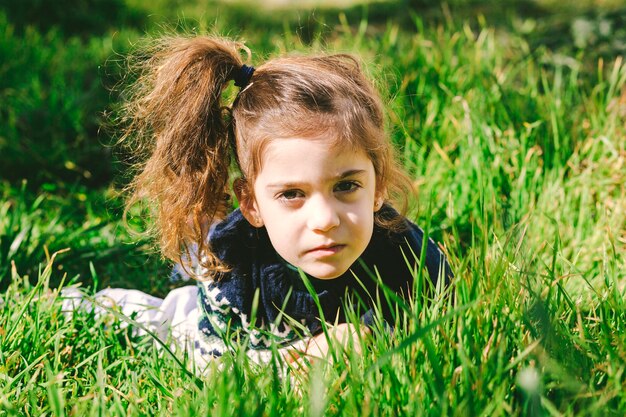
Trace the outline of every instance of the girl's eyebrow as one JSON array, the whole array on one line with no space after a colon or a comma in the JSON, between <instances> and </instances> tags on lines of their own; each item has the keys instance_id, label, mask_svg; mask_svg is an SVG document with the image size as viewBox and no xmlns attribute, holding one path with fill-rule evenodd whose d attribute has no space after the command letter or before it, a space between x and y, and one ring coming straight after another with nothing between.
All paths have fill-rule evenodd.
<instances>
[{"instance_id":1,"label":"girl's eyebrow","mask_svg":"<svg viewBox=\"0 0 626 417\"><path fill-rule=\"evenodd\" d=\"M349 177L356 176L367 172L363 169L352 169L344 172L334 177L329 178L330 181L337 180L341 180ZM273 183L266 186L267 189L292 188L296 188L301 186L305 183L299 182L287 182L285 183Z\"/></svg>"},{"instance_id":2,"label":"girl's eyebrow","mask_svg":"<svg viewBox=\"0 0 626 417\"><path fill-rule=\"evenodd\" d=\"M366 170L360 169L354 169L346 171L345 172L334 178L332 178L338 180L357 175L362 174L366 172Z\"/></svg>"}]
</instances>

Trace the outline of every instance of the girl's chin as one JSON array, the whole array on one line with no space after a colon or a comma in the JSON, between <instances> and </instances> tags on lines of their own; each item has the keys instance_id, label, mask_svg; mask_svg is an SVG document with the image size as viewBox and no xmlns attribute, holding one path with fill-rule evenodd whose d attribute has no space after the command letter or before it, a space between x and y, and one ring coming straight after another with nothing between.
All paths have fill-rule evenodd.
<instances>
[{"instance_id":1,"label":"girl's chin","mask_svg":"<svg viewBox=\"0 0 626 417\"><path fill-rule=\"evenodd\" d=\"M338 278L346 272L349 268L343 269L339 269L327 266L321 266L323 267L318 267L302 268L303 271L309 275L317 279L324 280L330 280Z\"/></svg>"}]
</instances>

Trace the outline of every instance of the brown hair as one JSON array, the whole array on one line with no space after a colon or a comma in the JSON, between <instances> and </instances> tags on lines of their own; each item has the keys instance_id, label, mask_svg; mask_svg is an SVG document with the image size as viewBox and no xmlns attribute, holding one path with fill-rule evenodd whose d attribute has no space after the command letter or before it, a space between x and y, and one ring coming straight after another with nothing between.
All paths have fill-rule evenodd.
<instances>
[{"instance_id":1,"label":"brown hair","mask_svg":"<svg viewBox=\"0 0 626 417\"><path fill-rule=\"evenodd\" d=\"M236 145L235 156L245 184L253 184L261 166L263 148L272 139L290 137L318 137L323 134L336 138L337 145L365 150L374 165L378 188L400 202L399 211L405 213L412 184L396 162L390 141L384 130L383 107L379 96L363 74L357 61L349 55L291 56L271 60L256 69L248 85L240 91L230 108L222 105L222 93L228 82L234 78L244 62L239 51L250 52L243 44L222 38L196 37L163 38L147 50L146 58L138 61L139 77L130 88L122 113L125 126L122 140L132 139L138 150L147 156L132 184L126 212L138 201L145 201L154 211L156 233L159 237L163 255L180 262L182 253L189 252L189 244L197 244L202 265L216 272L226 268L211 251L206 240L209 225L225 217L230 206L228 189L231 148ZM391 229L400 227L403 218L386 219L376 215L377 224ZM245 186L246 192L251 192L252 186Z\"/></svg>"}]
</instances>

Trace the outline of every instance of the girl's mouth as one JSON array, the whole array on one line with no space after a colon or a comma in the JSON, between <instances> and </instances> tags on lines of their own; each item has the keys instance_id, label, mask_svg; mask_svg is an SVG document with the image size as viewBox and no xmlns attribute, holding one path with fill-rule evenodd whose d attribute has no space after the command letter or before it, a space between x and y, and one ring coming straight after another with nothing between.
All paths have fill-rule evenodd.
<instances>
[{"instance_id":1,"label":"girl's mouth","mask_svg":"<svg viewBox=\"0 0 626 417\"><path fill-rule=\"evenodd\" d=\"M323 245L312 249L306 252L312 254L316 256L322 257L329 256L333 255L339 252L347 246L344 244L335 244L331 245Z\"/></svg>"}]
</instances>

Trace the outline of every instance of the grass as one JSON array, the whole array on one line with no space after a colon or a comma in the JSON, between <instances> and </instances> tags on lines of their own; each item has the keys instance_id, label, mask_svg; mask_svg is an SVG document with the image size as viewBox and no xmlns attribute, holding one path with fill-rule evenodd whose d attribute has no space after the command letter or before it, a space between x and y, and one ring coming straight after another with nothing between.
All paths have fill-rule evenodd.
<instances>
[{"instance_id":1,"label":"grass","mask_svg":"<svg viewBox=\"0 0 626 417\"><path fill-rule=\"evenodd\" d=\"M411 216L445 246L456 277L447 293L426 301L420 294L398 313L395 332L377 328L365 353L337 352L345 361L314 364L306 374L283 378L277 363L260 366L250 363L239 350L217 362L207 376L197 379L149 338L137 338L121 323L81 311L68 320L62 312L59 286L80 282L92 291L108 285L139 288L162 296L169 288L166 266L141 245L130 245L131 237L120 227L119 200L113 192L49 185L47 190L4 184L0 208L0 272L5 287L0 305L0 415L8 415L387 415L556 416L625 414L626 312L625 306L626 260L626 66L620 55L598 57L590 50L538 46L512 22L477 18L464 21L442 18L434 25L413 15L409 25L391 20L381 23L347 14L302 36L288 21L256 35L254 24L238 33L250 41L254 63L283 52L326 49L358 53L385 94L393 137L415 182L417 196ZM219 31L228 31L228 19L212 21Z\"/></svg>"}]
</instances>

